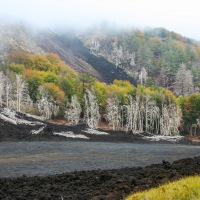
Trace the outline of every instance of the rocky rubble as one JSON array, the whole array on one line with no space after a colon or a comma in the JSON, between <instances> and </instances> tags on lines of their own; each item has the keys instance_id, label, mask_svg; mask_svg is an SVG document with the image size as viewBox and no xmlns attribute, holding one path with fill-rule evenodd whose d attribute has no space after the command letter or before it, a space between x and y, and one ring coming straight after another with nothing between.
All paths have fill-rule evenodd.
<instances>
[{"instance_id":1,"label":"rocky rubble","mask_svg":"<svg viewBox=\"0 0 200 200\"><path fill-rule=\"evenodd\" d=\"M87 199L96 200L118 200L122 199L131 193L155 187L165 183L179 179L186 176L200 174L200 157L196 157L192 158L188 158L175 161L171 163L164 161L160 164L155 164L142 168L143 167L135 168L124 168L120 169L106 170L84 171L54 175L42 177L31 177L9 178L0 178L0 199L9 200L17 199L22 200L48 200L62 199L65 200L89 200Z\"/></svg>"}]
</instances>

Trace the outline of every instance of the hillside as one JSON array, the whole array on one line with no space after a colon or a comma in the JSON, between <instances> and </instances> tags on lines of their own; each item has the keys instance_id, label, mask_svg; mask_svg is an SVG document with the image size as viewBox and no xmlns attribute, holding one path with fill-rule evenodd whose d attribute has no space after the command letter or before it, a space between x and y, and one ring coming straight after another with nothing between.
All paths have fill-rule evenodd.
<instances>
[{"instance_id":1,"label":"hillside","mask_svg":"<svg viewBox=\"0 0 200 200\"><path fill-rule=\"evenodd\" d=\"M114 30L110 29L104 30L95 28L86 30L78 34L69 30L63 31L60 33L56 33L49 30L39 30L32 28L31 29L24 25L19 24L13 25L4 25L0 26L0 37L1 41L0 48L0 61L4 63L6 60L6 54L15 50L22 50L34 54L43 54L47 52L57 53L63 60L78 72L86 72L94 76L99 80L108 83L112 83L114 79L128 80L135 85L140 83L152 86L153 85L165 87L173 90L176 79L176 75L182 62L193 76L192 80L195 88L200 86L200 46L198 42L162 28L149 29L142 31L138 29L122 30ZM147 76L147 79L144 78L144 72Z\"/></svg>"},{"instance_id":2,"label":"hillside","mask_svg":"<svg viewBox=\"0 0 200 200\"><path fill-rule=\"evenodd\" d=\"M0 60L3 65L6 61L6 54L16 50L22 50L29 53L36 54L43 54L46 52L50 52L58 54L61 58L64 61L77 71L80 72L85 72L90 74L95 77L99 80L104 82L111 83L116 79L125 80L129 80L131 83L136 84L133 78L129 77L121 68L117 69L114 65L104 58L95 56L91 53L75 35L68 34L68 33L60 35L53 32L49 30L38 31L34 31L23 25L19 24L13 25L6 25L0 26L0 39L2 42L0 45Z\"/></svg>"},{"instance_id":3,"label":"hillside","mask_svg":"<svg viewBox=\"0 0 200 200\"><path fill-rule=\"evenodd\" d=\"M21 50L25 51L29 53L38 54L44 54L45 52L39 47L37 45L33 39L28 28L21 24L14 24L16 25L8 24L0 25L0 62L5 64L7 52L8 53L17 50Z\"/></svg>"},{"instance_id":4,"label":"hillside","mask_svg":"<svg viewBox=\"0 0 200 200\"><path fill-rule=\"evenodd\" d=\"M127 30L123 31L115 30L108 30L104 31L100 29L94 29L80 35L79 37L84 44L86 46L90 49L91 53L97 56L101 56L108 60L116 66L116 68L121 68L131 77L132 77L140 83L140 76L143 69L146 69L149 79L149 84L157 85L173 89L173 85L177 73L182 63L186 65L186 68L192 72L194 84L199 87L200 79L200 65L199 61L200 57L200 47L198 42L180 35L174 32L171 32L163 28L156 28L142 31L138 29Z\"/></svg>"},{"instance_id":5,"label":"hillside","mask_svg":"<svg viewBox=\"0 0 200 200\"><path fill-rule=\"evenodd\" d=\"M155 28L142 31L138 29L123 30L121 29L116 30L107 28L106 30L94 28L79 32L68 30L57 31L57 33L50 30L38 29L20 24L0 25L0 40L2 41L0 45L0 68L11 62L7 59L7 55L17 50L21 50L30 54L45 55L45 53L53 53L58 55L62 61L63 61L77 72L82 72L87 73L95 77L98 81L110 84L115 80L127 80L135 86L139 84L152 87L163 87L172 91L177 96L186 96L191 95L200 91L200 44L196 41L182 36L174 32L171 32L163 28ZM68 90L64 85L61 90ZM44 81L48 83L53 81ZM56 79L58 83L59 78ZM19 62L18 64L24 64ZM56 76L52 74L50 76Z\"/></svg>"}]
</instances>

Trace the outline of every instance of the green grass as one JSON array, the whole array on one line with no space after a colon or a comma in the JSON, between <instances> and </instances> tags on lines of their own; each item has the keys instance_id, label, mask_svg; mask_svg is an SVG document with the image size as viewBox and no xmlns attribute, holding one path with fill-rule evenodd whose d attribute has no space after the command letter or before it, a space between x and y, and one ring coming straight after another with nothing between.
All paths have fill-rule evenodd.
<instances>
[{"instance_id":1,"label":"green grass","mask_svg":"<svg viewBox=\"0 0 200 200\"><path fill-rule=\"evenodd\" d=\"M126 198L126 200L200 200L200 176L193 176L195 177L190 177L181 179L181 180L170 183L168 183L157 188L151 189L146 191L133 194Z\"/></svg>"}]
</instances>

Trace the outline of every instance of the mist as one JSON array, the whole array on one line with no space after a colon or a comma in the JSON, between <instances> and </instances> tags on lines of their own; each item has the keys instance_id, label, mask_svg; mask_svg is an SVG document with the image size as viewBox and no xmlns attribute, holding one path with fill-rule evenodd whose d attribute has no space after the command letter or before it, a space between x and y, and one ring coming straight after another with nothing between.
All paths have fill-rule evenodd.
<instances>
[{"instance_id":1,"label":"mist","mask_svg":"<svg viewBox=\"0 0 200 200\"><path fill-rule=\"evenodd\" d=\"M183 1L179 0L165 0L161 1L155 0L141 0L137 1L129 0L74 0L31 0L0 0L0 21L4 23L10 22L9 23L21 22L36 26L40 28L48 28L56 30L61 30L69 28L78 29L83 29L100 24L107 23L115 27L163 27L171 31L174 31L188 37L195 39L200 40L200 28L198 21L200 17L198 0Z\"/></svg>"}]
</instances>

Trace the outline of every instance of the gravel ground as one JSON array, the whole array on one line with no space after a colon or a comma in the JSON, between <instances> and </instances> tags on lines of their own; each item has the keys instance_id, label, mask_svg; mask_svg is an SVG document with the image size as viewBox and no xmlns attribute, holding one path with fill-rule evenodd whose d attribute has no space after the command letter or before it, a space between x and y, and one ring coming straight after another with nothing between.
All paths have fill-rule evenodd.
<instances>
[{"instance_id":1,"label":"gravel ground","mask_svg":"<svg viewBox=\"0 0 200 200\"><path fill-rule=\"evenodd\" d=\"M0 199L5 200L44 200L62 200L60 199L69 200L108 200L119 200L124 198L130 193L155 187L166 182L175 180L190 175L200 174L200 157L194 157L175 161L171 164L168 162L164 161L160 164L154 164L146 167L132 168L125 168L109 170L103 170L83 171L40 177L37 176L33 177L9 178L0 178Z\"/></svg>"},{"instance_id":2,"label":"gravel ground","mask_svg":"<svg viewBox=\"0 0 200 200\"><path fill-rule=\"evenodd\" d=\"M181 158L199 156L200 154L200 146L195 146L172 144L144 144L100 142L73 142L69 141L61 142L50 141L48 142L20 142L0 143L0 150L1 154L0 159L0 177L29 176L39 175L42 176L46 175L85 170L106 169L114 169L128 167L139 167L162 162L163 159L171 162Z\"/></svg>"},{"instance_id":3,"label":"gravel ground","mask_svg":"<svg viewBox=\"0 0 200 200\"><path fill-rule=\"evenodd\" d=\"M47 199L52 200L80 200L101 200L115 200L122 199L130 193L154 187L172 180L176 180L182 177L190 175L200 174L200 157L187 158L170 163L175 159L186 156L199 156L198 147L199 143L193 142L184 138L180 140L172 142L166 141L154 141L144 140L143 136L122 132L107 131L108 135L97 135L84 132L86 129L85 125L79 125L74 127L52 124L45 122L41 125L31 126L33 125L19 124L16 125L4 120L0 119L0 151L1 155L0 162L0 169L1 173L0 184L0 199L5 200L43 200ZM32 170L28 170L28 166L46 169L52 174L65 172L68 165L64 165L61 171L58 166L58 171L55 170L57 165L62 166L63 162L66 158L66 152L69 158L69 148L64 154L58 154L61 151L53 152L56 148L53 142L60 142L59 148L62 149L63 141L73 145L82 142L77 146L73 147L80 151L75 156L71 153L71 160L76 159L75 163L71 162L71 170L76 169L81 171L62 173L64 174L26 177L27 176L2 178L9 174L9 170L16 165L9 176L18 176L24 174L30 175L41 174ZM131 145L143 145L147 144L152 147L142 152L130 148L126 153L123 148L114 154L117 150L115 145L120 146L122 143L124 146ZM68 138L52 134L55 132L72 131L75 136L82 134L90 139ZM130 156L135 152L139 153L135 160L139 160L141 167L124 168L123 163L134 163L134 158ZM187 145L182 152L180 147L170 152L172 143L176 146L185 144L190 145L195 149L196 148L195 154L190 154L191 150ZM19 114L20 118L31 121L36 119ZM161 145L161 150L157 149L157 153L152 149L154 144ZM46 127L38 134L31 134L31 131L38 130L44 126ZM99 142L102 146L109 142L109 146L105 146L107 152L98 147ZM90 145L95 147L96 149L93 153L87 152ZM144 167L144 165L157 162L161 162L161 159L166 159L160 164L155 164ZM109 152L109 147L111 142L116 148ZM34 149L33 146L37 147L39 142L47 142L46 147L44 143L40 143L40 147ZM145 155L149 150L155 156ZM102 163L108 163L108 167L103 167ZM110 170L106 168L115 168L114 165L120 168ZM77 161L82 159L83 167ZM88 160L83 157L89 153ZM51 167L56 163L55 167L52 171ZM87 144L81 146L87 139ZM45 162L50 164L42 166ZM25 140L28 145L23 145ZM37 159L34 166L34 159ZM88 165L90 168L83 168ZM90 169L102 168L97 170ZM102 153L98 154L101 149ZM161 154L167 152L169 154ZM102 161L106 156L106 160Z\"/></svg>"}]
</instances>

